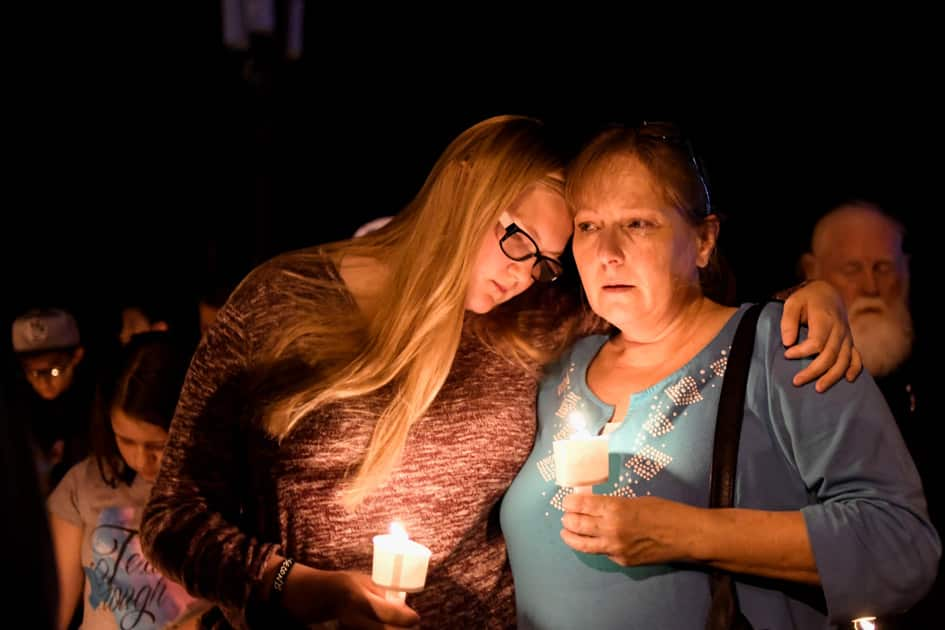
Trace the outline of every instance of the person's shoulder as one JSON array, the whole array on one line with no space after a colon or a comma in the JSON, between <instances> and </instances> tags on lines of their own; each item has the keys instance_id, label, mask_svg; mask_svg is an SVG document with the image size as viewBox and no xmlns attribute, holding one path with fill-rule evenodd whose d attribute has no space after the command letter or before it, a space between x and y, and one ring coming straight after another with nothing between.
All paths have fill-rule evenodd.
<instances>
[{"instance_id":1,"label":"person's shoulder","mask_svg":"<svg viewBox=\"0 0 945 630\"><path fill-rule=\"evenodd\" d=\"M592 334L579 338L573 345L568 354L572 360L590 360L600 349L610 336L606 334Z\"/></svg>"},{"instance_id":2,"label":"person's shoulder","mask_svg":"<svg viewBox=\"0 0 945 630\"><path fill-rule=\"evenodd\" d=\"M70 467L63 477L63 481L70 479L83 479L93 470L97 471L97 467L93 456L88 456Z\"/></svg>"},{"instance_id":3,"label":"person's shoulder","mask_svg":"<svg viewBox=\"0 0 945 630\"><path fill-rule=\"evenodd\" d=\"M589 363L608 339L610 335L598 334L580 337L566 350L562 353L560 357L546 369L546 375L558 375L573 368L582 368Z\"/></svg>"},{"instance_id":4,"label":"person's shoulder","mask_svg":"<svg viewBox=\"0 0 945 630\"><path fill-rule=\"evenodd\" d=\"M746 314L748 309L756 304L761 304L761 310L758 316L756 335L757 338L769 341L774 340L779 344L781 341L781 322L784 309L784 302L777 300L771 300L761 303L747 303L742 305L742 309ZM800 334L806 337L806 325L803 325Z\"/></svg>"},{"instance_id":5,"label":"person's shoulder","mask_svg":"<svg viewBox=\"0 0 945 630\"><path fill-rule=\"evenodd\" d=\"M90 490L96 489L105 485L94 457L90 456L73 465L65 474L50 494L48 501L49 508L54 512L62 513L61 505L73 505L81 501L80 495L84 495Z\"/></svg>"},{"instance_id":6,"label":"person's shoulder","mask_svg":"<svg viewBox=\"0 0 945 630\"><path fill-rule=\"evenodd\" d=\"M745 302L739 306L739 313L735 315L739 327L752 307L759 306L761 310L758 314L755 330L753 361L763 361L766 370L772 370L774 365L783 363L795 370L802 369L797 366L797 361L809 361L809 359L800 359L788 360L783 356L785 348L782 342L781 327L781 322L784 309L784 302L777 300L768 300L761 302ZM803 325L799 331L799 342L807 337L807 327ZM734 336L736 328L731 332Z\"/></svg>"},{"instance_id":7,"label":"person's shoulder","mask_svg":"<svg viewBox=\"0 0 945 630\"><path fill-rule=\"evenodd\" d=\"M328 279L336 277L337 273L330 257L324 253L321 247L316 246L281 253L258 265L250 271L237 288L237 292L251 290L259 286L272 286L290 282L294 279L302 281L307 280Z\"/></svg>"},{"instance_id":8,"label":"person's shoulder","mask_svg":"<svg viewBox=\"0 0 945 630\"><path fill-rule=\"evenodd\" d=\"M64 477L64 480L72 476L73 482L78 487L98 487L106 485L102 477L102 473L94 456L88 456L71 467Z\"/></svg>"},{"instance_id":9,"label":"person's shoulder","mask_svg":"<svg viewBox=\"0 0 945 630\"><path fill-rule=\"evenodd\" d=\"M261 308L267 309L286 299L292 300L300 294L309 294L315 288L337 284L338 273L330 257L318 246L279 254L253 268L235 288L229 300L230 307L243 312Z\"/></svg>"}]
</instances>

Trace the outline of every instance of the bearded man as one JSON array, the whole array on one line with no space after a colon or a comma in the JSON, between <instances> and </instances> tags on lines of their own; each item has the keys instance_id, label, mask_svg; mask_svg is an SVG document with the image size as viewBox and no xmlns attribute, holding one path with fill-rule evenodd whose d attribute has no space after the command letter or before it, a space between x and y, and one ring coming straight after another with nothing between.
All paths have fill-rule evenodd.
<instances>
[{"instance_id":1,"label":"bearded man","mask_svg":"<svg viewBox=\"0 0 945 630\"><path fill-rule=\"evenodd\" d=\"M909 257L903 250L905 231L902 224L871 203L859 201L844 204L830 211L817 222L812 235L811 250L800 259L806 279L822 279L833 285L841 295L846 306L855 344L869 373L876 379L898 423L922 478L932 520L941 533L945 533L945 499L942 491L938 423L929 408L930 393L917 380L921 378L928 379L929 368L916 358L922 343L913 348L914 333L909 301ZM931 592L911 610L900 616L880 620L882 627L891 630L938 627L941 616L941 605L945 598L945 567L940 566L939 575Z\"/></svg>"}]
</instances>

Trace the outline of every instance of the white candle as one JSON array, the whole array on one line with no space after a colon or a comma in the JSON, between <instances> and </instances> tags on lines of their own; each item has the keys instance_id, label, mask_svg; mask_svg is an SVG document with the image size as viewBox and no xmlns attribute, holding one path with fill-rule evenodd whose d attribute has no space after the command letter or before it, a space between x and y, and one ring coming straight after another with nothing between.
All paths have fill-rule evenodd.
<instances>
[{"instance_id":1,"label":"white candle","mask_svg":"<svg viewBox=\"0 0 945 630\"><path fill-rule=\"evenodd\" d=\"M568 419L575 431L570 438L554 441L553 446L556 479L557 485L574 488L576 493L591 493L593 485L606 482L609 476L609 445L607 436L599 436L591 435L587 432L583 415L578 412L572 412Z\"/></svg>"},{"instance_id":2,"label":"white candle","mask_svg":"<svg viewBox=\"0 0 945 630\"><path fill-rule=\"evenodd\" d=\"M868 616L866 617L861 617L853 620L853 625L855 630L874 630L876 627L876 617L872 616Z\"/></svg>"},{"instance_id":3,"label":"white candle","mask_svg":"<svg viewBox=\"0 0 945 630\"><path fill-rule=\"evenodd\" d=\"M424 587L431 551L426 547L410 539L400 523L391 523L390 534L373 536L373 561L372 578L375 584L387 589L387 600L403 601L407 592L420 592Z\"/></svg>"}]
</instances>

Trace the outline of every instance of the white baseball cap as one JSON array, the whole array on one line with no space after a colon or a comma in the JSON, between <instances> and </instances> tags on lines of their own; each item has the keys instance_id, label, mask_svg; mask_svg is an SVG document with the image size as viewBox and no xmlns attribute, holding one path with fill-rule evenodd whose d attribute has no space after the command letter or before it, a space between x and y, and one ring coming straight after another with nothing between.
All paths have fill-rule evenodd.
<instances>
[{"instance_id":1,"label":"white baseball cap","mask_svg":"<svg viewBox=\"0 0 945 630\"><path fill-rule=\"evenodd\" d=\"M80 341L78 326L73 316L64 310L58 309L34 309L16 318L12 326L12 340L14 352L19 353L25 353L70 348L79 345Z\"/></svg>"}]
</instances>

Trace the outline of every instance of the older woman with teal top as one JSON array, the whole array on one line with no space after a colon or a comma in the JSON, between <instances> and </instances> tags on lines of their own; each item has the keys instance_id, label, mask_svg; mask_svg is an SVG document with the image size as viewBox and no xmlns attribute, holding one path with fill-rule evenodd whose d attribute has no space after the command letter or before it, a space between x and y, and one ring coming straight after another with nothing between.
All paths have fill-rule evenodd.
<instances>
[{"instance_id":1,"label":"older woman with teal top","mask_svg":"<svg viewBox=\"0 0 945 630\"><path fill-rule=\"evenodd\" d=\"M718 402L734 332L748 305L732 308L712 301L703 292L700 277L711 264L719 229L697 159L673 126L663 124L604 131L581 152L568 174L567 195L574 214L574 255L591 309L615 328L612 334L583 338L551 369L541 385L538 403L539 427L533 451L503 501L501 516L515 582L519 628L658 628L662 630L704 628L710 601L709 572L716 568L734 573L740 610L755 628L824 628L866 615L881 615L909 608L932 584L942 547L929 519L918 475L880 392L868 374L819 394L812 384L794 386L791 379L806 359L786 359L779 328L782 305L774 302L761 311L749 372L736 478L734 509L708 509L710 468ZM567 421L573 411L582 411L591 431L609 435L609 480L593 487L593 494L578 494L556 485L552 442L568 431Z\"/></svg>"}]
</instances>

